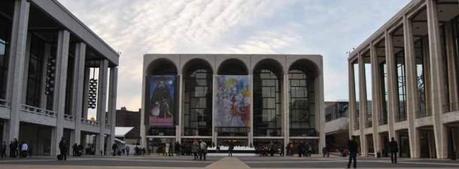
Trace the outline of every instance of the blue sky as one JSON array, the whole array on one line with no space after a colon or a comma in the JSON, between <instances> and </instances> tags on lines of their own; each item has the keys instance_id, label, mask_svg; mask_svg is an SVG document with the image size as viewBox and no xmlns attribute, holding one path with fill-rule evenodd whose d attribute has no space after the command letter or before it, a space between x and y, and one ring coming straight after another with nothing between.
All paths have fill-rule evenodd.
<instances>
[{"instance_id":1,"label":"blue sky","mask_svg":"<svg viewBox=\"0 0 459 169\"><path fill-rule=\"evenodd\" d=\"M247 53L290 54L320 54L324 56L325 94L325 100L348 100L347 57L346 52L357 46L373 33L398 11L410 1L408 0L198 0L96 0L58 0L67 8L121 54L119 69L118 92L117 107L125 106L129 109L136 110L140 107L141 100L142 66L142 55L148 53Z\"/></svg>"}]
</instances>

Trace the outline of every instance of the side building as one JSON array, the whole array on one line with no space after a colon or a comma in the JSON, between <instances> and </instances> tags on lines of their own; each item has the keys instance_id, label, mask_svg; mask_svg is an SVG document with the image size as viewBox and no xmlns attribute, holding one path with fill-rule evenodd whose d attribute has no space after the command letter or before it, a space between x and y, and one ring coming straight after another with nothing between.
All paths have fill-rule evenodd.
<instances>
[{"instance_id":1,"label":"side building","mask_svg":"<svg viewBox=\"0 0 459 169\"><path fill-rule=\"evenodd\" d=\"M400 11L349 55L348 64L349 71L350 123L349 127L350 135L358 138L362 156L376 155L388 151L388 141L393 137L400 145L400 157L422 158L455 159L459 152L459 11L459 0L413 0Z\"/></svg>"},{"instance_id":2,"label":"side building","mask_svg":"<svg viewBox=\"0 0 459 169\"><path fill-rule=\"evenodd\" d=\"M135 145L140 144L140 123L141 125L140 118L140 109L137 111L131 111L126 109L126 107L121 107L121 109L117 110L116 111L116 127L127 128L131 128L123 137L124 141L128 144L130 144Z\"/></svg>"},{"instance_id":3,"label":"side building","mask_svg":"<svg viewBox=\"0 0 459 169\"><path fill-rule=\"evenodd\" d=\"M188 144L195 140L205 140L210 146L231 144L250 147L258 147L272 143L284 147L289 143L293 145L304 142L312 145L314 152L318 153L325 144L325 136L323 130L325 123L323 93L323 70L322 55L272 55L250 54L146 54L144 58L142 98L141 134L143 146L154 152L166 142L180 142L184 144Z\"/></svg>"},{"instance_id":4,"label":"side building","mask_svg":"<svg viewBox=\"0 0 459 169\"><path fill-rule=\"evenodd\" d=\"M8 143L16 139L20 142L28 143L33 155L55 155L60 153L58 146L62 138L66 140L70 149L74 143L94 148L96 153L110 151L109 145L113 142L114 133L118 63L119 55L56 0L1 0L0 5L0 140ZM87 138L96 138L96 140L87 140ZM92 116L90 111L97 115Z\"/></svg>"},{"instance_id":5,"label":"side building","mask_svg":"<svg viewBox=\"0 0 459 169\"><path fill-rule=\"evenodd\" d=\"M349 131L349 121L348 117L349 113L349 105L348 101L325 101L325 126L324 130L325 134L327 151L332 152L343 152L347 147Z\"/></svg>"}]
</instances>

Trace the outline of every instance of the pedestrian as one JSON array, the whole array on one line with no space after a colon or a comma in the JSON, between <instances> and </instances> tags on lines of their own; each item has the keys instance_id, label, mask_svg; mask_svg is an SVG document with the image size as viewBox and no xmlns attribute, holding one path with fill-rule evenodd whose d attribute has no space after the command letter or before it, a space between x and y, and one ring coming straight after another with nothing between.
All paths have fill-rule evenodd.
<instances>
[{"instance_id":1,"label":"pedestrian","mask_svg":"<svg viewBox=\"0 0 459 169\"><path fill-rule=\"evenodd\" d=\"M298 145L298 149L297 147L298 151L298 156L301 157L305 155L306 148L304 142L300 142Z\"/></svg>"},{"instance_id":2,"label":"pedestrian","mask_svg":"<svg viewBox=\"0 0 459 169\"><path fill-rule=\"evenodd\" d=\"M167 156L169 156L169 151L170 151L169 147L170 149L170 145L167 141L167 143L165 143L164 151L164 155Z\"/></svg>"},{"instance_id":3,"label":"pedestrian","mask_svg":"<svg viewBox=\"0 0 459 169\"><path fill-rule=\"evenodd\" d=\"M231 142L230 141L228 148L228 156L231 157L232 157L234 148L234 144Z\"/></svg>"},{"instance_id":4,"label":"pedestrian","mask_svg":"<svg viewBox=\"0 0 459 169\"><path fill-rule=\"evenodd\" d=\"M130 152L130 147L128 146L127 145L125 149L126 153L126 156L129 156Z\"/></svg>"},{"instance_id":5,"label":"pedestrian","mask_svg":"<svg viewBox=\"0 0 459 169\"><path fill-rule=\"evenodd\" d=\"M60 154L62 158L62 160L67 160L67 157L68 149L66 140L62 137L60 143L59 141L59 146Z\"/></svg>"},{"instance_id":6,"label":"pedestrian","mask_svg":"<svg viewBox=\"0 0 459 169\"><path fill-rule=\"evenodd\" d=\"M175 148L173 143L170 143L169 146L169 156L173 156L174 152L175 152Z\"/></svg>"},{"instance_id":7,"label":"pedestrian","mask_svg":"<svg viewBox=\"0 0 459 169\"><path fill-rule=\"evenodd\" d=\"M6 158L6 153L7 145L5 141L3 141L0 146L0 157L3 158L1 159Z\"/></svg>"},{"instance_id":8,"label":"pedestrian","mask_svg":"<svg viewBox=\"0 0 459 169\"><path fill-rule=\"evenodd\" d=\"M26 158L28 153L29 147L28 149L28 144L24 142L22 142L21 147L21 156L22 158Z\"/></svg>"},{"instance_id":9,"label":"pedestrian","mask_svg":"<svg viewBox=\"0 0 459 169\"><path fill-rule=\"evenodd\" d=\"M391 162L393 164L397 164L397 158L398 148L398 144L395 140L394 137L392 137L390 143L389 142L390 146Z\"/></svg>"},{"instance_id":10,"label":"pedestrian","mask_svg":"<svg viewBox=\"0 0 459 169\"><path fill-rule=\"evenodd\" d=\"M74 143L72 146L72 156L77 156L78 152L77 154L78 151L78 147L77 143Z\"/></svg>"},{"instance_id":11,"label":"pedestrian","mask_svg":"<svg viewBox=\"0 0 459 169\"><path fill-rule=\"evenodd\" d=\"M178 142L176 142L174 147L175 147L174 151L175 149L175 153L178 157L181 153L181 144Z\"/></svg>"},{"instance_id":12,"label":"pedestrian","mask_svg":"<svg viewBox=\"0 0 459 169\"><path fill-rule=\"evenodd\" d=\"M194 140L191 147L191 151L194 157L194 160L197 160L198 158L199 145L197 141L195 140Z\"/></svg>"},{"instance_id":13,"label":"pedestrian","mask_svg":"<svg viewBox=\"0 0 459 169\"><path fill-rule=\"evenodd\" d=\"M206 160L207 150L207 143L201 140L200 145L200 160L204 160L204 161Z\"/></svg>"},{"instance_id":14,"label":"pedestrian","mask_svg":"<svg viewBox=\"0 0 459 169\"><path fill-rule=\"evenodd\" d=\"M112 155L115 156L116 156L118 147L116 143L115 142L112 146Z\"/></svg>"},{"instance_id":15,"label":"pedestrian","mask_svg":"<svg viewBox=\"0 0 459 169\"><path fill-rule=\"evenodd\" d=\"M353 160L353 167L356 168L357 164L357 158L356 160L357 152L357 145L358 147L356 140L355 142L355 138L352 138L352 140L349 140L348 144L349 156L349 160L347 168L351 168L350 167Z\"/></svg>"}]
</instances>

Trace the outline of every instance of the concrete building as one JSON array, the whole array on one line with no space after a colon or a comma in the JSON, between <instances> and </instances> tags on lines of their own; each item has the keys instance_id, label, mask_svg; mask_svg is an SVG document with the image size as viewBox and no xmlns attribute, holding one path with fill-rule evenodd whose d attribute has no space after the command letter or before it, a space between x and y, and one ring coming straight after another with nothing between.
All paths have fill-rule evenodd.
<instances>
[{"instance_id":1,"label":"concrete building","mask_svg":"<svg viewBox=\"0 0 459 169\"><path fill-rule=\"evenodd\" d=\"M394 137L400 145L400 156L415 158L437 158L442 159L457 156L459 144L459 75L459 0L413 0L353 51L351 53L348 60L349 74L350 107L351 113L349 132L351 136L359 137L362 156L386 152L389 139Z\"/></svg>"},{"instance_id":2,"label":"concrete building","mask_svg":"<svg viewBox=\"0 0 459 169\"><path fill-rule=\"evenodd\" d=\"M323 93L323 69L322 55L268 55L246 54L242 55L232 54L146 54L144 58L143 73L141 131L142 145L153 151L166 142L176 142L189 143L194 140L202 140L207 141L209 145L224 145L231 141L234 145L247 146L255 146L272 143L283 145L290 143L307 142L313 146L316 153L325 143L325 135L323 131L325 123Z\"/></svg>"},{"instance_id":3,"label":"concrete building","mask_svg":"<svg viewBox=\"0 0 459 169\"><path fill-rule=\"evenodd\" d=\"M14 139L28 143L34 155L54 155L59 154L58 143L64 137L69 145L74 143L86 145L85 142L91 142L95 140L86 140L86 135L96 136L96 152L104 152L104 147L113 141L114 132L118 62L119 55L87 27L59 3L55 0L1 0L0 5L0 139L8 143ZM97 112L96 121L90 121L88 115L90 111Z\"/></svg>"},{"instance_id":4,"label":"concrete building","mask_svg":"<svg viewBox=\"0 0 459 169\"><path fill-rule=\"evenodd\" d=\"M126 134L123 138L126 143L130 144L135 145L140 142L140 123L141 125L140 118L140 109L137 111L132 111L125 109L127 108L122 106L120 110L116 110L116 127L132 127L132 129L128 132Z\"/></svg>"},{"instance_id":5,"label":"concrete building","mask_svg":"<svg viewBox=\"0 0 459 169\"><path fill-rule=\"evenodd\" d=\"M347 148L348 139L349 131L348 126L349 128L349 101L325 101L325 124L324 133L325 131L326 144L328 151L333 152L338 152L343 150Z\"/></svg>"}]
</instances>

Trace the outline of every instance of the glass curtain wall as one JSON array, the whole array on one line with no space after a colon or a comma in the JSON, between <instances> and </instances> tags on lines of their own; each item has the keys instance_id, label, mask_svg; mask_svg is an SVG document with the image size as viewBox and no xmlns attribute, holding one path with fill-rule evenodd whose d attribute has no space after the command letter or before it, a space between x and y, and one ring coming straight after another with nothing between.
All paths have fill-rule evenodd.
<instances>
[{"instance_id":1,"label":"glass curtain wall","mask_svg":"<svg viewBox=\"0 0 459 169\"><path fill-rule=\"evenodd\" d=\"M281 99L280 95L281 87L280 82L281 84L282 77L277 75L274 71L270 69L265 67L265 68L256 69L254 73L254 107L253 105L254 113L254 136L281 136L281 127L282 123L281 108Z\"/></svg>"},{"instance_id":2,"label":"glass curtain wall","mask_svg":"<svg viewBox=\"0 0 459 169\"><path fill-rule=\"evenodd\" d=\"M3 15L0 15L0 99L5 99L7 82L8 68L8 61L9 63L8 57L9 51L8 53L9 48L11 32L12 24L11 19Z\"/></svg>"},{"instance_id":3,"label":"glass curtain wall","mask_svg":"<svg viewBox=\"0 0 459 169\"><path fill-rule=\"evenodd\" d=\"M204 67L193 67L185 74L184 81L185 88L184 91L184 122L184 136L208 136L212 135L212 72L210 68Z\"/></svg>"},{"instance_id":4,"label":"glass curtain wall","mask_svg":"<svg viewBox=\"0 0 459 169\"><path fill-rule=\"evenodd\" d=\"M404 121L407 119L406 108L407 104L406 103L407 99L406 92L406 76L405 59L404 50L401 50L395 54L396 66L397 83L398 87L398 113L396 116L396 121Z\"/></svg>"},{"instance_id":5,"label":"glass curtain wall","mask_svg":"<svg viewBox=\"0 0 459 169\"><path fill-rule=\"evenodd\" d=\"M386 61L380 63L380 77L382 77L384 79L380 81L381 85L381 89L383 97L382 100L382 112L380 115L380 119L379 117L380 123L378 124L382 125L387 124L388 120L388 98L389 100L388 91L388 71Z\"/></svg>"},{"instance_id":6,"label":"glass curtain wall","mask_svg":"<svg viewBox=\"0 0 459 169\"><path fill-rule=\"evenodd\" d=\"M42 77L42 66L44 63L44 49L45 49L44 45L46 42L33 33L31 33L30 51L28 67L27 83L26 100L26 104L31 106L38 107L40 106L41 91Z\"/></svg>"},{"instance_id":7,"label":"glass curtain wall","mask_svg":"<svg viewBox=\"0 0 459 169\"><path fill-rule=\"evenodd\" d=\"M417 118L422 117L429 116L429 111L427 111L426 90L425 80L426 70L425 64L427 60L428 50L428 46L427 41L426 37L424 37L414 42L415 51L416 70L417 80L416 78L417 83L416 84L418 94L418 109L416 113Z\"/></svg>"},{"instance_id":8,"label":"glass curtain wall","mask_svg":"<svg viewBox=\"0 0 459 169\"><path fill-rule=\"evenodd\" d=\"M303 70L297 69L293 69L289 71L289 80L290 112L290 136L314 136L318 134L315 130L315 123L314 100L314 95L313 91L314 85L314 79L308 76Z\"/></svg>"},{"instance_id":9,"label":"glass curtain wall","mask_svg":"<svg viewBox=\"0 0 459 169\"><path fill-rule=\"evenodd\" d=\"M365 83L366 89L366 97L367 101L366 108L366 127L372 127L372 108L373 104L372 97L372 68L371 63L365 63L365 79L366 85ZM365 57L367 58L363 60L370 60L370 57Z\"/></svg>"}]
</instances>

